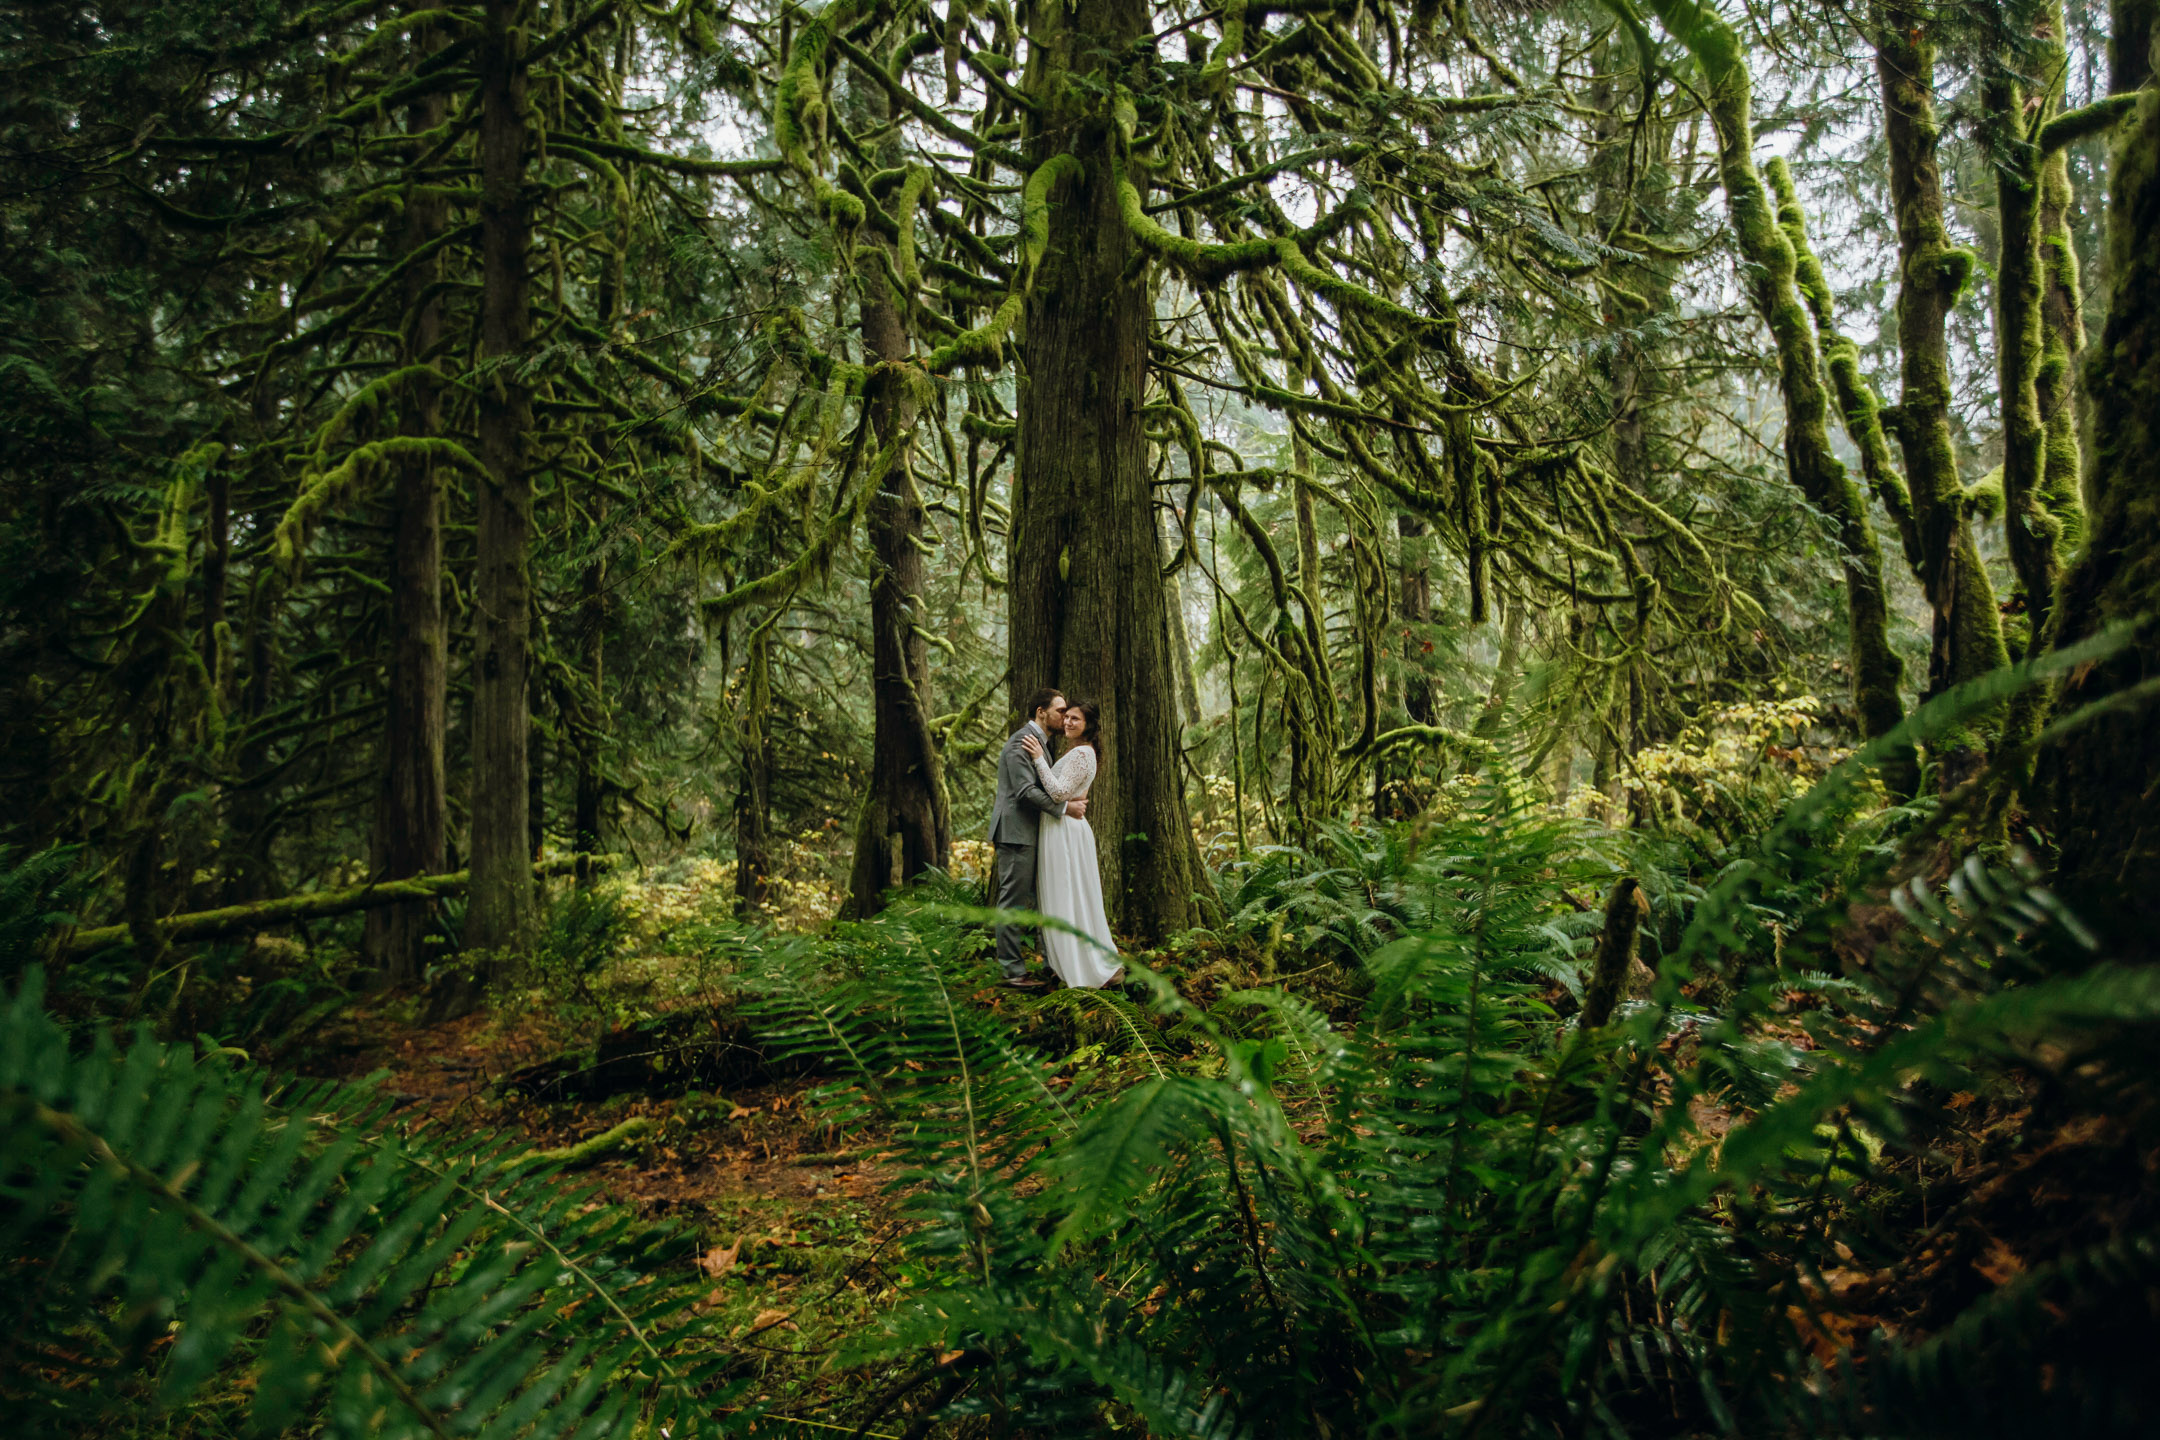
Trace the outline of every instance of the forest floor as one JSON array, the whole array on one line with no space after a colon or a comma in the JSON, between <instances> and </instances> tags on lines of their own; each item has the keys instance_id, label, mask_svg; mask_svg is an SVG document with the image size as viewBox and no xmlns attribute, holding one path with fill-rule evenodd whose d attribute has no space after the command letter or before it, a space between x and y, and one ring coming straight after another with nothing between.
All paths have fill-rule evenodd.
<instances>
[{"instance_id":1,"label":"forest floor","mask_svg":"<svg viewBox=\"0 0 2160 1440\"><path fill-rule=\"evenodd\" d=\"M896 1244L902 1229L889 1189L897 1169L865 1131L840 1135L808 1118L805 1096L817 1077L798 1077L745 1086L727 1094L701 1089L670 1097L626 1091L598 1098L538 1099L516 1093L510 1077L564 1053L562 1025L539 1015L495 1009L432 1025L416 1018L411 1001L368 1001L344 1012L312 1036L301 1069L346 1079L374 1076L378 1091L395 1101L394 1116L419 1131L447 1132L459 1145L498 1142L547 1149L586 1141L638 1116L653 1122L631 1143L568 1177L599 1189L594 1201L624 1205L643 1220L672 1222L696 1239L697 1264L711 1288L695 1307L697 1322L736 1358L736 1374L750 1382L740 1401L765 1410L754 1435L853 1433L854 1425L839 1424L862 1377L831 1367L837 1348L897 1298L909 1283Z\"/></svg>"},{"instance_id":2,"label":"forest floor","mask_svg":"<svg viewBox=\"0 0 2160 1440\"><path fill-rule=\"evenodd\" d=\"M848 1350L930 1275L908 1256L904 1167L875 1128L836 1129L818 1120L811 1092L828 1079L767 1061L737 1013L731 967L659 928L636 936L569 982L536 968L528 989L505 988L481 1012L431 1023L422 996L357 998L295 1043L280 1062L304 1073L372 1081L399 1123L462 1148L553 1149L585 1143L640 1120L634 1140L591 1157L566 1178L644 1220L679 1226L701 1291L690 1318L744 1386L732 1403L757 1409L754 1436L858 1434L900 1440L904 1419L857 1431L895 1374L843 1363ZM2003 1075L1987 1093L1945 1095L1928 1144L1878 1156L1869 1181L1838 1172L1839 1264L1801 1271L1783 1305L1824 1366L1833 1366L1877 1327L1912 1340L1943 1331L1967 1306L2062 1257L2150 1227L2160 1201L2160 1156L2140 1149L2133 1124L2055 1099L2037 1105L2033 1076ZM1280 983L1343 1023L1357 1023L1339 965L1270 940L1261 954L1202 944L1146 957L1197 1006L1251 985ZM1094 1092L1140 1078L1143 1057L1075 1010L994 989L987 966L974 1003L1008 1014L1020 1039L1051 1059L1050 1084ZM1715 1145L1744 1117L1701 1097L1690 1107L1704 1143ZM1323 1138L1324 1118L1308 1097L1284 1107L1293 1129L1310 1144ZM1769 1020L1767 1032L1801 1050L1812 1043L1797 1020ZM669 1052L698 1050L710 1062L701 1073L670 1067ZM1207 1057L1163 1050L1165 1064L1204 1065ZM631 901L649 907L657 887L640 887ZM1542 999L1562 1003L1557 981Z\"/></svg>"}]
</instances>

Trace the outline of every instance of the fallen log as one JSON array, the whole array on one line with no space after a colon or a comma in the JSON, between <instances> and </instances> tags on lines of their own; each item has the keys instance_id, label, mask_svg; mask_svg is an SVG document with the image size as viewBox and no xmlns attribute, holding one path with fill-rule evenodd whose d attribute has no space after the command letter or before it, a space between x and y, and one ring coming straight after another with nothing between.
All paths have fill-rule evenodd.
<instances>
[{"instance_id":1,"label":"fallen log","mask_svg":"<svg viewBox=\"0 0 2160 1440\"><path fill-rule=\"evenodd\" d=\"M495 1081L494 1093L519 1095L550 1102L572 1101L593 1102L629 1092L648 1096L679 1095L694 1089L733 1091L815 1071L802 1057L770 1056L749 1024L729 1005L674 1010L604 1032L587 1045L517 1069Z\"/></svg>"},{"instance_id":2,"label":"fallen log","mask_svg":"<svg viewBox=\"0 0 2160 1440\"><path fill-rule=\"evenodd\" d=\"M224 938L401 902L433 900L462 893L469 883L469 870L452 873L384 881L338 890L312 892L172 916L156 923L157 933L169 944ZM61 956L81 955L131 940L126 923L73 930L59 938L57 949ZM568 873L574 869L577 857L558 857L534 865L536 879ZM605 866L607 857L586 857L597 866Z\"/></svg>"}]
</instances>

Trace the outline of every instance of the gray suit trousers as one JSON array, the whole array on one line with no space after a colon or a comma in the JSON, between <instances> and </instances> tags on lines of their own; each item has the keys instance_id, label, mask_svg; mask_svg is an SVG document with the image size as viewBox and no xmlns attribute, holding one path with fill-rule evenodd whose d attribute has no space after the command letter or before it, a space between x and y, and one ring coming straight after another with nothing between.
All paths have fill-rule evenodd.
<instances>
[{"instance_id":1,"label":"gray suit trousers","mask_svg":"<svg viewBox=\"0 0 2160 1440\"><path fill-rule=\"evenodd\" d=\"M996 904L999 908L1033 910L1037 907L1036 873L1036 846L999 843L996 847L995 875ZM1020 978L1026 974L1024 943L1034 932L1033 927L1007 924L996 927L996 955L1003 974L1008 978Z\"/></svg>"}]
</instances>

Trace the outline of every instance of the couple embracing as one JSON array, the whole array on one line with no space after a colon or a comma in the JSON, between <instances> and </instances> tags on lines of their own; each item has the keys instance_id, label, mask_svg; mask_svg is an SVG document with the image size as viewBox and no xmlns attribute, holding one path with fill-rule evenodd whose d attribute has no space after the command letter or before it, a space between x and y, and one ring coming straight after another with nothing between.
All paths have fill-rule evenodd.
<instances>
[{"instance_id":1,"label":"couple embracing","mask_svg":"<svg viewBox=\"0 0 2160 1440\"><path fill-rule=\"evenodd\" d=\"M1038 690L1029 703L1030 719L1009 738L1000 758L989 836L995 850L996 905L1003 910L1032 910L1065 923L1089 938L1053 927L1040 933L1049 968L1067 987L1098 988L1119 982L1124 974L1105 913L1095 838L1086 820L1087 799L1098 770L1099 708L1091 701L1068 703L1060 691ZM996 952L1006 987L1023 990L1047 989L1049 981L1029 977L1023 950L1025 927L1007 924L996 929ZM1061 740L1064 748L1053 767L1049 747Z\"/></svg>"}]
</instances>

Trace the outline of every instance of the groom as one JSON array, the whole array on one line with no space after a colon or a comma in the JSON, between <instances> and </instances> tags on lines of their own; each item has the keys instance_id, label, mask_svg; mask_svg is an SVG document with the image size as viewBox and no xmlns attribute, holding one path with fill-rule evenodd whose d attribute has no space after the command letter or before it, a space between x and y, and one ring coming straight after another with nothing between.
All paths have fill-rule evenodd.
<instances>
[{"instance_id":1,"label":"groom","mask_svg":"<svg viewBox=\"0 0 2160 1440\"><path fill-rule=\"evenodd\" d=\"M1010 736L1000 757L988 838L995 847L996 905L1001 909L1033 910L1036 906L1036 851L1040 816L1064 813L1078 819L1086 814L1086 801L1077 799L1061 805L1048 796L1021 741L1031 735L1048 753L1052 735L1062 733L1067 700L1056 688L1037 691L1029 702L1030 719ZM996 952L1006 988L1031 991L1047 988L1047 981L1028 977L1023 950L1023 927L1006 923L996 928Z\"/></svg>"}]
</instances>

